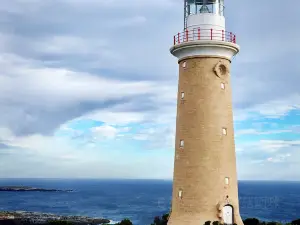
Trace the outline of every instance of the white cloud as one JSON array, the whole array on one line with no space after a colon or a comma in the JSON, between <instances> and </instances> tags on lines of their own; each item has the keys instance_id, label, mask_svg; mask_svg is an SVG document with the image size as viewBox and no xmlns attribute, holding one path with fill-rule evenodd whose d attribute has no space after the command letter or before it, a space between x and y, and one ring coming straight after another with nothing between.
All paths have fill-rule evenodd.
<instances>
[{"instance_id":1,"label":"white cloud","mask_svg":"<svg viewBox=\"0 0 300 225\"><path fill-rule=\"evenodd\" d=\"M260 140L259 144L261 149L264 151L269 152L277 152L277 151L282 149L291 147L296 146L300 147L300 140L293 141L283 140Z\"/></svg>"},{"instance_id":2,"label":"white cloud","mask_svg":"<svg viewBox=\"0 0 300 225\"><path fill-rule=\"evenodd\" d=\"M146 141L146 146L147 148L153 150L160 149L166 149L174 151L175 143L175 126L166 125L162 126L155 126L155 124L152 124L150 128L139 129L141 130L131 138L135 140L142 141Z\"/></svg>"},{"instance_id":3,"label":"white cloud","mask_svg":"<svg viewBox=\"0 0 300 225\"><path fill-rule=\"evenodd\" d=\"M249 119L255 119L264 117L267 118L278 118L286 116L290 112L294 110L299 110L300 108L300 94L296 93L289 96L282 98L284 97L275 97L275 99L268 101L265 102L261 104L257 104L247 108L242 109L236 108L234 114L234 119L237 121L241 121Z\"/></svg>"},{"instance_id":4,"label":"white cloud","mask_svg":"<svg viewBox=\"0 0 300 225\"><path fill-rule=\"evenodd\" d=\"M270 140L262 139L258 141L254 141L244 142L238 145L237 148L244 154L246 153L252 155L262 154L269 153L276 153L280 151L285 151L288 149L298 147L300 146L300 141L298 140Z\"/></svg>"},{"instance_id":5,"label":"white cloud","mask_svg":"<svg viewBox=\"0 0 300 225\"><path fill-rule=\"evenodd\" d=\"M76 120L80 121L82 119L89 119L93 120L100 121L113 125L125 125L131 123L136 123L144 121L146 115L142 112L123 112L113 111L113 109L108 110L104 109L105 110L98 110L88 113L81 117Z\"/></svg>"},{"instance_id":6,"label":"white cloud","mask_svg":"<svg viewBox=\"0 0 300 225\"><path fill-rule=\"evenodd\" d=\"M135 26L144 24L146 22L146 18L143 16L134 16L136 17L128 18L127 18L121 21L116 21L115 23L111 24L112 26L117 27L122 27Z\"/></svg>"},{"instance_id":7,"label":"white cloud","mask_svg":"<svg viewBox=\"0 0 300 225\"><path fill-rule=\"evenodd\" d=\"M48 104L50 100L51 102L63 105L70 104L74 102L88 100L93 101L111 99L118 97L124 97L137 94L146 94L155 92L155 85L149 82L123 82L116 80L97 77L87 73L80 73L61 68L50 68L36 67L33 65L29 65L26 67L21 67L20 63L17 68L11 65L11 73L14 72L15 76L1 76L1 86L5 91L6 96L1 96L2 98L7 97L14 97L11 93L16 90L23 98L13 100L17 100L20 102L29 101L33 104ZM35 97L41 101L31 101ZM7 72L2 70L2 75ZM5 87L9 87L12 89L5 89ZM114 87L113 89L107 87Z\"/></svg>"},{"instance_id":8,"label":"white cloud","mask_svg":"<svg viewBox=\"0 0 300 225\"><path fill-rule=\"evenodd\" d=\"M145 117L145 113L149 116L149 112L138 112L134 110L130 110L126 113L126 108L136 107L134 100L139 96L148 95L150 100L149 107L157 108L159 104L165 104L162 110L167 106L166 102L170 102L169 98L174 90L164 83L159 84L153 81L122 81L115 79L111 79L88 73L80 72L76 72L63 68L55 68L43 67L35 61L23 59L14 55L9 54L0 56L0 63L1 69L0 84L1 92L0 99L3 103L0 107L5 114L0 120L0 125L5 126L9 126L13 123L12 131L23 129L30 125L34 133L35 127L32 125L39 123L42 118L38 118L41 113L48 113L60 120L60 117L55 114L76 113L78 117L86 114L86 117L95 118L99 116L111 123L116 123L122 120L138 122ZM51 129L56 128L68 119L72 119L73 115L63 121L59 121L55 124L56 118L52 118L43 122L43 124L52 123ZM112 105L110 110L105 109L99 110L97 109L106 108L105 104L115 104L117 112L113 109ZM70 111L68 109L82 107L86 105L82 112ZM161 96L160 90L165 91ZM16 121L20 122L16 128ZM150 102L157 101L154 105ZM29 108L23 111L23 107ZM42 132L38 129L37 132Z\"/></svg>"},{"instance_id":9,"label":"white cloud","mask_svg":"<svg viewBox=\"0 0 300 225\"><path fill-rule=\"evenodd\" d=\"M300 170L299 161L300 157L299 152L300 141L278 140L260 140L262 141L239 144L239 146L243 150L237 154L238 173L240 178L248 180L291 180L295 180L299 179L299 175L298 171Z\"/></svg>"},{"instance_id":10,"label":"white cloud","mask_svg":"<svg viewBox=\"0 0 300 225\"><path fill-rule=\"evenodd\" d=\"M243 135L251 135L249 134L258 135L275 134L287 133L291 133L293 131L288 129L280 130L273 130L265 131L261 131L254 129L244 129L242 130L238 130L235 132L235 136L237 137Z\"/></svg>"},{"instance_id":11,"label":"white cloud","mask_svg":"<svg viewBox=\"0 0 300 225\"><path fill-rule=\"evenodd\" d=\"M52 36L50 37L46 37L33 44L33 49L34 47L36 51L44 53L53 54L61 54L65 55L70 54L95 54L99 57L103 52L107 48L109 44L107 40L101 40L100 38L96 39L91 38L91 39L73 36ZM95 49L101 49L101 51L97 52L95 52Z\"/></svg>"},{"instance_id":12,"label":"white cloud","mask_svg":"<svg viewBox=\"0 0 300 225\"><path fill-rule=\"evenodd\" d=\"M291 157L291 154L281 154L277 155L275 157L271 157L267 159L268 162L277 163L283 162L287 159L285 158Z\"/></svg>"},{"instance_id":13,"label":"white cloud","mask_svg":"<svg viewBox=\"0 0 300 225\"><path fill-rule=\"evenodd\" d=\"M95 139L104 137L105 138L114 139L117 135L119 131L115 127L107 125L103 125L105 126L101 126L92 128L93 135Z\"/></svg>"}]
</instances>

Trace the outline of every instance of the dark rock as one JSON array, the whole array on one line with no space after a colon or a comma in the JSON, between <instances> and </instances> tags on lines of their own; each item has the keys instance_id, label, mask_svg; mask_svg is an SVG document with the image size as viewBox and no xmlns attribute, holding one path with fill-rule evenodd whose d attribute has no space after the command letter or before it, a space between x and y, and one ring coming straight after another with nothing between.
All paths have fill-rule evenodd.
<instances>
[{"instance_id":1,"label":"dark rock","mask_svg":"<svg viewBox=\"0 0 300 225\"><path fill-rule=\"evenodd\" d=\"M47 213L29 212L21 211L18 211L14 212L0 212L0 225L56 225L94 225L105 224L110 223L110 220L101 218L93 218L82 216L63 216Z\"/></svg>"}]
</instances>

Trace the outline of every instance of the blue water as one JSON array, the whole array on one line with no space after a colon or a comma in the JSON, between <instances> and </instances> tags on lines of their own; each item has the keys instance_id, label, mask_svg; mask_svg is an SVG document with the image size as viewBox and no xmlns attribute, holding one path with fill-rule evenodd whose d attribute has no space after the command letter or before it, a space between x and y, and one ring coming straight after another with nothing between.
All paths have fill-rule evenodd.
<instances>
[{"instance_id":1,"label":"blue water","mask_svg":"<svg viewBox=\"0 0 300 225\"><path fill-rule=\"evenodd\" d=\"M0 211L5 210L12 211L17 210L32 211L52 213L63 215L81 215L95 217L101 217L117 221L127 218L131 219L135 225L150 225L154 217L168 212L170 207L172 189L172 185L171 181L119 180L73 180L43 179L0 179L0 186L5 185L21 185L45 188L66 189L76 190L72 192L0 192ZM239 185L240 211L243 219L253 217L268 221L275 220L283 223L300 218L300 182L253 182L241 181Z\"/></svg>"}]
</instances>

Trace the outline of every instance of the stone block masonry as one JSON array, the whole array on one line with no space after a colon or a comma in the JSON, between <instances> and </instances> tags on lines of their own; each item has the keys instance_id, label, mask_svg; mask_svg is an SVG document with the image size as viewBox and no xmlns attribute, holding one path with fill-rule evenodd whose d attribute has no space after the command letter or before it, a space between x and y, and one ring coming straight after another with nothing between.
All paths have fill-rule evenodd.
<instances>
[{"instance_id":1,"label":"stone block masonry","mask_svg":"<svg viewBox=\"0 0 300 225\"><path fill-rule=\"evenodd\" d=\"M193 56L185 58L179 60L179 77L177 111L176 128L176 138L172 209L170 219L168 225L202 225L207 221L217 221L224 222L224 216L222 210L225 205L229 205L233 207L234 223L243 224L239 212L235 149L233 123L232 102L232 98L230 78L230 60L222 57L206 56Z\"/></svg>"}]
</instances>

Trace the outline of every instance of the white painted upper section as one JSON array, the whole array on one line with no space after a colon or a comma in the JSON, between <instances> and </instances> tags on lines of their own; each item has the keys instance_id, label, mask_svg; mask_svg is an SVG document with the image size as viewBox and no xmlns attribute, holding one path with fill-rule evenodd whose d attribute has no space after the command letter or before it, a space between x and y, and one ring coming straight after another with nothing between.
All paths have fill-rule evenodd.
<instances>
[{"instance_id":1,"label":"white painted upper section","mask_svg":"<svg viewBox=\"0 0 300 225\"><path fill-rule=\"evenodd\" d=\"M239 52L239 47L236 43L236 39L235 35L229 32L226 32L224 12L224 0L185 0L186 11L185 20L185 28L184 32L174 36L174 45L169 51L180 60L187 57L196 56L209 56L226 58L230 60Z\"/></svg>"},{"instance_id":2,"label":"white painted upper section","mask_svg":"<svg viewBox=\"0 0 300 225\"><path fill-rule=\"evenodd\" d=\"M199 14L189 15L187 18L187 27L189 30L195 28L208 29L221 30L225 30L225 18L224 16L220 16L216 14L208 13L201 13L203 14Z\"/></svg>"},{"instance_id":3,"label":"white painted upper section","mask_svg":"<svg viewBox=\"0 0 300 225\"><path fill-rule=\"evenodd\" d=\"M237 54L239 51L239 46L236 44L230 42L211 40L199 40L195 41L192 41L186 42L173 46L170 50L171 53L178 58L179 61L184 58L194 56L206 56L223 57L229 59L227 60L232 60L233 56Z\"/></svg>"}]
</instances>

